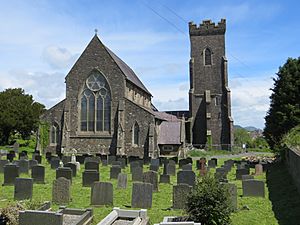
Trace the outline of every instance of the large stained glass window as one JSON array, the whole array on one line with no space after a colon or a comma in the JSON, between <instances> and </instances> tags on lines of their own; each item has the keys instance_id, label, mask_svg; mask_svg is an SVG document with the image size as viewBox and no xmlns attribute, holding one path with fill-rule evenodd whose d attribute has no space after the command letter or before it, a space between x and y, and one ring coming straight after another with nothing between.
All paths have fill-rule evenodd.
<instances>
[{"instance_id":1,"label":"large stained glass window","mask_svg":"<svg viewBox=\"0 0 300 225\"><path fill-rule=\"evenodd\" d=\"M95 71L86 79L85 87L81 94L80 115L80 131L86 131L93 132L110 131L111 115L111 96L109 86L104 76L99 71Z\"/></svg>"}]
</instances>

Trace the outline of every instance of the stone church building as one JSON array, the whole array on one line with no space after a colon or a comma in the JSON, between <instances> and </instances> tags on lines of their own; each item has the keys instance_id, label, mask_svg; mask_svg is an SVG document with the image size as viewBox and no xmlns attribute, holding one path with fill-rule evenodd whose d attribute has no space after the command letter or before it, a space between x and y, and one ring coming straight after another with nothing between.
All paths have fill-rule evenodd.
<instances>
[{"instance_id":1,"label":"stone church building","mask_svg":"<svg viewBox=\"0 0 300 225\"><path fill-rule=\"evenodd\" d=\"M225 34L226 24L224 19L216 25L210 21L205 21L197 27L193 22L189 24L191 47L190 72L189 111L159 112L151 102L152 96L148 89L143 84L133 70L107 47L102 42L97 35L95 35L65 78L66 88L66 98L48 110L40 118L49 124L49 144L43 152L59 152L63 149L67 150L76 149L78 154L93 154L148 157L155 158L162 155L177 155L183 153L186 145L190 144L203 148L209 145L224 149L229 149L233 143L232 131L233 127L233 122L231 118L230 91L228 87L227 68L227 61L225 57Z\"/></svg>"}]
</instances>

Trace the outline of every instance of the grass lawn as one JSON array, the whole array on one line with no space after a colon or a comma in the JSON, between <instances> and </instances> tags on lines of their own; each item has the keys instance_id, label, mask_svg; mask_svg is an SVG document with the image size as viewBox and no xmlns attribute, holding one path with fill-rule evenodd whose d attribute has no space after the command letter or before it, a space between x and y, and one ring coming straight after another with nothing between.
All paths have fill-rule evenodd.
<instances>
[{"instance_id":1,"label":"grass lawn","mask_svg":"<svg viewBox=\"0 0 300 225\"><path fill-rule=\"evenodd\" d=\"M270 181L273 187L280 184L282 176L287 176L282 172L279 177L268 177L268 187L266 184L266 198L242 197L241 181L236 181L234 168L228 175L229 180L237 185L238 189L238 211L232 214L231 218L234 225L246 225L250 224L254 225L291 224L297 224L295 223L281 223L285 220L289 220L283 216L284 219L278 219L280 216L278 211L274 210L274 203L269 198L269 193L271 197L276 194L270 192ZM172 202L172 185L170 184L159 184L159 192L153 194L153 198L152 209L147 210L152 224L161 222L164 216L183 215L183 210L171 210ZM83 166L81 164L81 170L73 180L71 192L72 200L70 204L66 207L77 208L90 208L90 199L91 189L87 187L81 187ZM122 189L117 189L117 180L109 180L109 167L104 167L100 166L100 180L112 182L114 187L114 207L126 208L131 206L131 190L132 184L130 175L128 177L128 187L126 190ZM51 201L52 189L52 183L55 178L55 170L51 170L50 166L43 157L43 163L46 167L46 184L34 184L33 197L33 201ZM13 198L14 186L1 186L0 199L0 207L6 207L10 202L14 202ZM111 211L113 207L93 207L94 213L94 224L96 224L102 219ZM300 200L298 202L292 201L296 210L299 210ZM176 184L176 177L172 175L171 180L172 184ZM266 174L263 175L256 178L266 181ZM59 206L54 204L53 204L51 209L57 210ZM249 210L241 210L241 208L247 204ZM129 174L130 174L129 167L122 171ZM290 200L286 199L285 203L287 207L293 207L288 205ZM218 163L219 165L223 164L224 159L220 159ZM3 174L0 174L0 182L3 183ZM290 208L290 215L297 212ZM286 196L291 198L291 200L295 197L295 193L293 191L293 196ZM29 175L22 174L21 177L29 177ZM144 171L148 170L148 166L144 166ZM197 175L198 174L195 168L194 169ZM294 218L294 219L298 219L299 216ZM162 168L160 168L160 172L162 172ZM214 172L213 168L210 172ZM251 169L251 173L255 170ZM277 190L273 188L272 191Z\"/></svg>"}]
</instances>

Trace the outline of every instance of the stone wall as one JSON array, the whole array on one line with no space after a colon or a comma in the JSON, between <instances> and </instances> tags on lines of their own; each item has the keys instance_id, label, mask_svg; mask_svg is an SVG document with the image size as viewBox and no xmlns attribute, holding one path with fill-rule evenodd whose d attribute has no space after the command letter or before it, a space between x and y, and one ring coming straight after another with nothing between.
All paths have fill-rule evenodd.
<instances>
[{"instance_id":1,"label":"stone wall","mask_svg":"<svg viewBox=\"0 0 300 225\"><path fill-rule=\"evenodd\" d=\"M292 177L296 186L297 186L298 191L300 194L300 151L297 151L292 149L288 149L286 152L286 164L290 174L291 174Z\"/></svg>"}]
</instances>

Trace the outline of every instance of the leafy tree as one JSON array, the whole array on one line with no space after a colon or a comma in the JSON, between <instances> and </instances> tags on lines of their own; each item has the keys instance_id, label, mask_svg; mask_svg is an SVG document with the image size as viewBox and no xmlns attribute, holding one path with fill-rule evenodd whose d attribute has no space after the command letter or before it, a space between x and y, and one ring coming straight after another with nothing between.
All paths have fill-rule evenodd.
<instances>
[{"instance_id":1,"label":"leafy tree","mask_svg":"<svg viewBox=\"0 0 300 225\"><path fill-rule=\"evenodd\" d=\"M28 137L32 132L37 130L38 126L39 117L45 108L44 105L34 101L32 95L25 94L24 90L20 88L14 89L7 89L4 91L0 92L0 144L7 144L11 134L19 133L24 139Z\"/></svg>"},{"instance_id":2,"label":"leafy tree","mask_svg":"<svg viewBox=\"0 0 300 225\"><path fill-rule=\"evenodd\" d=\"M197 222L201 222L201 224L208 225L221 225L230 224L230 214L232 211L228 189L223 185L218 182L215 178L209 175L207 175L201 178L198 178L197 182L191 193L187 196L186 207L186 211L188 215L190 220Z\"/></svg>"},{"instance_id":3,"label":"leafy tree","mask_svg":"<svg viewBox=\"0 0 300 225\"><path fill-rule=\"evenodd\" d=\"M289 58L285 64L281 67L280 67L276 78L274 78L274 87L271 89L273 93L271 94L270 99L271 100L270 107L265 118L265 124L264 135L268 143L273 150L277 152L280 146L282 137L292 128L299 124L300 124L300 58L296 59Z\"/></svg>"},{"instance_id":4,"label":"leafy tree","mask_svg":"<svg viewBox=\"0 0 300 225\"><path fill-rule=\"evenodd\" d=\"M234 139L235 139L234 141L235 145L242 146L242 144L247 144L247 146L249 146L253 143L250 142L252 141L249 133L246 129L242 128L235 128L234 133Z\"/></svg>"}]
</instances>

